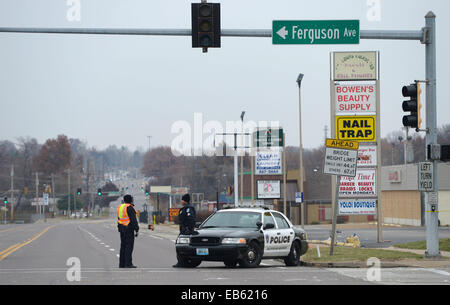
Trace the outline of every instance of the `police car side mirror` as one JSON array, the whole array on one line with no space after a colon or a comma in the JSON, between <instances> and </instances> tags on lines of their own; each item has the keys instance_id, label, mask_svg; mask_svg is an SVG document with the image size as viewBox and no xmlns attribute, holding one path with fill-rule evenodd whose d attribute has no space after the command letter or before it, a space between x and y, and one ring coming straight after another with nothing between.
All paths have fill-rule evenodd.
<instances>
[{"instance_id":1,"label":"police car side mirror","mask_svg":"<svg viewBox=\"0 0 450 305\"><path fill-rule=\"evenodd\" d=\"M263 225L262 222L258 221L256 224L258 231L262 226Z\"/></svg>"},{"instance_id":2,"label":"police car side mirror","mask_svg":"<svg viewBox=\"0 0 450 305\"><path fill-rule=\"evenodd\" d=\"M263 228L264 230L268 229L272 229L276 227L275 226L273 223L269 223L263 226L265 227Z\"/></svg>"}]
</instances>

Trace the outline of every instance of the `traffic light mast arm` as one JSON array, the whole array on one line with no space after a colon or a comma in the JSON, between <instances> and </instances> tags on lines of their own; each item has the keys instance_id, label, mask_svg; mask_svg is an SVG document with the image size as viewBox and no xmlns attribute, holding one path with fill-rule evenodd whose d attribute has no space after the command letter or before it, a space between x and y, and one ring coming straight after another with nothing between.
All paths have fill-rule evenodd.
<instances>
[{"instance_id":1,"label":"traffic light mast arm","mask_svg":"<svg viewBox=\"0 0 450 305\"><path fill-rule=\"evenodd\" d=\"M19 27L0 27L0 32L11 33L34 33L57 34L78 34L111 35L132 35L155 36L191 36L191 29L147 29L143 28L139 29L101 28L41 28ZM360 30L360 39L399 40L413 40L424 41L424 36L426 36L423 31L385 30ZM272 29L221 29L221 36L228 37L249 37L272 38Z\"/></svg>"}]
</instances>

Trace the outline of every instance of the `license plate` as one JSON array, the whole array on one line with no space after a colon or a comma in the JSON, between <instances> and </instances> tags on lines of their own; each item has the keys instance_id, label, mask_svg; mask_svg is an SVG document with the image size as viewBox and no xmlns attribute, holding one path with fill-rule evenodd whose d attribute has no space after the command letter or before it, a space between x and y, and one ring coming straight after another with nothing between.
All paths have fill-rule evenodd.
<instances>
[{"instance_id":1,"label":"license plate","mask_svg":"<svg viewBox=\"0 0 450 305\"><path fill-rule=\"evenodd\" d=\"M197 248L196 250L196 254L199 255L208 255L209 253L208 248Z\"/></svg>"}]
</instances>

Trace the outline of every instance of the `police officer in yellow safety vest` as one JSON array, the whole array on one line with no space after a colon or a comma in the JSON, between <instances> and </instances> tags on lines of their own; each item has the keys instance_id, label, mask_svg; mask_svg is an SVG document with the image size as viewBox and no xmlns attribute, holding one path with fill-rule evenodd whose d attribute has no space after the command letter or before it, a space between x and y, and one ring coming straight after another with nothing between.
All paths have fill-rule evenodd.
<instances>
[{"instance_id":1,"label":"police officer in yellow safety vest","mask_svg":"<svg viewBox=\"0 0 450 305\"><path fill-rule=\"evenodd\" d=\"M139 226L136 217L136 210L134 209L133 198L131 195L125 195L123 199L124 203L117 207L118 223L118 229L120 233L121 245L120 249L119 268L138 268L132 264L132 254L134 246L134 238L138 236Z\"/></svg>"}]
</instances>

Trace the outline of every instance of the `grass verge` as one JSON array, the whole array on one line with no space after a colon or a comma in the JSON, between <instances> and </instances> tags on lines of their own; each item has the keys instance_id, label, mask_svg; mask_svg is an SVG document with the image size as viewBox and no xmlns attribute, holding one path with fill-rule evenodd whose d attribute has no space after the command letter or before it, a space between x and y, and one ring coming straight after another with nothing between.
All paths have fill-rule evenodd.
<instances>
[{"instance_id":1,"label":"grass verge","mask_svg":"<svg viewBox=\"0 0 450 305\"><path fill-rule=\"evenodd\" d=\"M394 247L400 248L409 249L426 250L426 241L419 241L417 242L413 242L402 244L395 244ZM439 242L439 249L442 251L449 251L450 253L450 238L445 238L447 239L440 239Z\"/></svg>"},{"instance_id":2,"label":"grass verge","mask_svg":"<svg viewBox=\"0 0 450 305\"><path fill-rule=\"evenodd\" d=\"M423 259L422 255L406 252L402 252L390 250L376 249L357 248L339 247L334 247L334 255L330 256L330 247L320 247L320 252L321 256L319 259L317 250L315 246L312 246L302 258L302 261L309 262L343 262L368 261L366 260L372 257L375 257L381 260L386 260L393 261L405 259Z\"/></svg>"}]
</instances>

